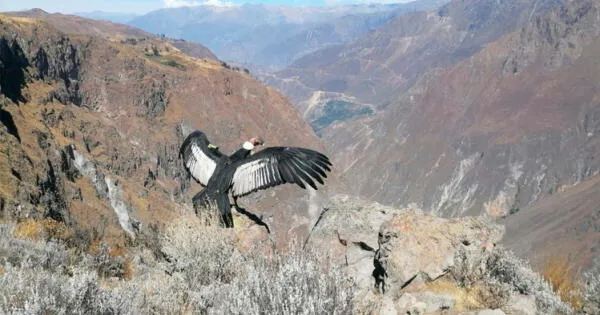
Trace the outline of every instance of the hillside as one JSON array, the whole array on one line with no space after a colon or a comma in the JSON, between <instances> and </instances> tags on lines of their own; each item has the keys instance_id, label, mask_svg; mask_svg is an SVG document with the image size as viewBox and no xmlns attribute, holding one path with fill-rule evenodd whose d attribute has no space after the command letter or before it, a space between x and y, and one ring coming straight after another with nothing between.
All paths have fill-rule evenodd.
<instances>
[{"instance_id":1,"label":"hillside","mask_svg":"<svg viewBox=\"0 0 600 315\"><path fill-rule=\"evenodd\" d=\"M128 41L133 44L133 40L144 40L148 38L155 38L158 36L124 24L114 23L103 20L95 20L73 15L66 15L58 13L51 14L39 9L34 9L29 11L5 13L12 16L40 19L47 22L59 31L72 35L98 36L113 41ZM163 38L162 41L168 41L171 45L176 47L184 53L197 58L218 59L209 49L197 43Z\"/></svg>"},{"instance_id":2,"label":"hillside","mask_svg":"<svg viewBox=\"0 0 600 315\"><path fill-rule=\"evenodd\" d=\"M596 158L600 150L598 136L598 64L595 60L600 48L597 39L600 22L597 17L598 4L590 1L576 1L534 18L522 28L488 45L478 53L452 67L430 72L379 115L352 122L334 125L324 135L349 181L369 175L368 179L357 182L357 192L383 202L394 204L406 204L414 202L443 216L460 216L484 211L493 216L500 217L525 209L544 197L567 189L598 173L600 166ZM556 206L556 211L564 212L569 210ZM546 243L545 250L554 246Z\"/></svg>"},{"instance_id":3,"label":"hillside","mask_svg":"<svg viewBox=\"0 0 600 315\"><path fill-rule=\"evenodd\" d=\"M131 20L128 24L156 34L164 34L170 37L183 39L200 43L208 47L224 60L246 65L274 69L284 67L300 56L334 44L340 44L351 40L385 23L397 15L427 8L434 8L442 4L446 0L420 0L410 4L327 6L282 6L255 4L220 6L205 5L157 10Z\"/></svg>"},{"instance_id":4,"label":"hillside","mask_svg":"<svg viewBox=\"0 0 600 315\"><path fill-rule=\"evenodd\" d=\"M577 227L583 215L597 223L593 207L565 207L554 194L565 192L599 172L598 104L598 40L600 24L597 13L599 8L597 1L571 1L562 3L555 1L452 1L438 11L400 16L382 28L350 44L325 50L297 61L293 66L276 74L275 80L322 135L339 166L357 194L386 204L397 205L414 204L441 216L452 217L485 213L495 217L509 216L518 212L520 217L506 221L508 230L522 218L527 222L536 221L539 215L520 213L538 207L539 200L553 200L553 206L543 206L546 211L555 211L565 218L560 229L569 235L563 246L555 248L550 242L541 241L534 251L523 250L519 253L538 257L569 248L576 238L583 251L576 256L588 262L593 255L596 230ZM546 240L556 234L523 230L516 234L522 241ZM571 210L578 213L566 216ZM519 248L530 247L520 243Z\"/></svg>"},{"instance_id":5,"label":"hillside","mask_svg":"<svg viewBox=\"0 0 600 315\"><path fill-rule=\"evenodd\" d=\"M123 39L122 26L105 22L87 21L79 17L50 15L36 11L0 16L0 73L1 109L0 200L2 216L15 219L54 219L95 238L124 242L123 234L133 235L189 210L191 196L201 189L193 183L178 160L178 150L183 137L194 128L202 129L225 152L231 152L242 142L254 136L262 136L271 145L289 144L323 150L323 146L309 127L281 94L264 86L246 73L223 67L219 60L191 58L175 47L171 40L158 37L128 37ZM312 217L319 213L307 213L309 193L285 186L280 189L241 200L250 210L271 215L270 223L276 240L282 242L293 235L306 233ZM93 33L76 26L71 34L70 27L85 23ZM315 207L319 195L311 193L311 207ZM327 181L334 187L336 179ZM36 18L24 17L33 14Z\"/></svg>"},{"instance_id":6,"label":"hillside","mask_svg":"<svg viewBox=\"0 0 600 315\"><path fill-rule=\"evenodd\" d=\"M450 67L480 51L485 45L516 29L533 14L539 14L557 5L558 1L536 1L522 0L496 1L451 1L435 11L423 11L401 15L372 32L344 45L333 46L302 57L286 68L273 74L267 74L261 79L266 83L283 91L316 129L322 129L333 121L345 119L330 114L326 107L333 107L345 113L348 118L369 114L394 103L397 98L404 93L429 71Z\"/></svg>"}]
</instances>

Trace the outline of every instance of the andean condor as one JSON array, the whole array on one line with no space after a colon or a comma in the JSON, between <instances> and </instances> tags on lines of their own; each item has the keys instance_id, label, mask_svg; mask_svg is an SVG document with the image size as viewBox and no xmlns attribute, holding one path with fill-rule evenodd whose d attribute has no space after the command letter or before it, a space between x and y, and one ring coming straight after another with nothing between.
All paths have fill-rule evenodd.
<instances>
[{"instance_id":1,"label":"andean condor","mask_svg":"<svg viewBox=\"0 0 600 315\"><path fill-rule=\"evenodd\" d=\"M184 141L180 149L179 155L182 159L186 169L195 180L205 188L193 197L194 207L197 213L201 209L216 204L221 214L221 223L227 227L233 227L233 221L231 211L231 205L228 194L230 191L238 211L237 198L259 190L265 189L286 183L295 183L305 190L307 184L317 190L316 182L323 184L323 180L332 165L328 157L316 151L304 148L294 147L268 147L254 154L250 153L256 146L264 144L260 138L253 138L243 143L242 147L230 156L221 153L215 145L211 144L204 133L197 130L190 134Z\"/></svg>"}]
</instances>

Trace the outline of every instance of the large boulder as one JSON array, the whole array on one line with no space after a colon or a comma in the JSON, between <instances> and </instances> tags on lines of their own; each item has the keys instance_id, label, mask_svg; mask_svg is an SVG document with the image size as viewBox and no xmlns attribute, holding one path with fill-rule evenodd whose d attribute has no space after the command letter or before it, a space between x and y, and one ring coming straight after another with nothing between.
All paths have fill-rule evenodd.
<instances>
[{"instance_id":1,"label":"large boulder","mask_svg":"<svg viewBox=\"0 0 600 315\"><path fill-rule=\"evenodd\" d=\"M408 285L426 282L436 279L448 272L453 265L455 256L459 249L466 248L477 253L491 250L496 242L500 240L504 231L502 226L492 223L484 217L468 217L456 219L446 219L427 214L413 207L402 209L398 209L344 195L336 195L330 199L330 203L315 225L307 243L312 249L326 253L325 257L339 263L345 264L361 290L372 289L377 283L382 291L405 289Z\"/></svg>"},{"instance_id":2,"label":"large boulder","mask_svg":"<svg viewBox=\"0 0 600 315\"><path fill-rule=\"evenodd\" d=\"M489 251L501 238L504 230L501 226L490 223L487 219L480 217L468 217L456 219L445 219L425 214L416 210L408 210L395 215L381 226L379 233L379 247L375 262L384 268L385 278L380 280L382 289L390 289L397 290L406 287L411 284L428 282L436 279L444 275L453 267L455 255L460 247L464 246L475 251Z\"/></svg>"}]
</instances>

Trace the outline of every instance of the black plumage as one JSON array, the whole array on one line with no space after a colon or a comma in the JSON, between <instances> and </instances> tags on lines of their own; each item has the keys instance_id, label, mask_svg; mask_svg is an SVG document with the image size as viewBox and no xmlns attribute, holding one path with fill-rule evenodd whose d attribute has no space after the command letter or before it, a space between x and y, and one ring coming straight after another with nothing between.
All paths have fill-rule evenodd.
<instances>
[{"instance_id":1,"label":"black plumage","mask_svg":"<svg viewBox=\"0 0 600 315\"><path fill-rule=\"evenodd\" d=\"M331 170L332 165L328 157L316 151L304 148L294 147L270 147L251 155L254 145L262 145L262 140L254 138L247 142L237 151L229 156L220 152L216 146L210 144L205 134L200 131L194 131L184 141L180 150L180 156L183 160L186 168L193 178L205 187L202 191L195 195L193 199L194 207L198 213L200 208L216 205L220 212L222 223L227 227L233 227L229 195L230 191L237 207L237 198L264 189L287 183L295 184L304 189L309 186L317 190L317 184L324 184L323 180Z\"/></svg>"}]
</instances>

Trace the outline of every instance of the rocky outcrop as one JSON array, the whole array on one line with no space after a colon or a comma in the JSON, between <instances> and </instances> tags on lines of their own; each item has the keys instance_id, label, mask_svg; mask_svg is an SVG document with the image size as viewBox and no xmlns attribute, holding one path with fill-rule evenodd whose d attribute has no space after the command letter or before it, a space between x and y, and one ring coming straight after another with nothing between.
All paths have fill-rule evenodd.
<instances>
[{"instance_id":1,"label":"rocky outcrop","mask_svg":"<svg viewBox=\"0 0 600 315\"><path fill-rule=\"evenodd\" d=\"M6 38L0 38L0 93L15 102L23 101L22 89L25 85L26 82L25 69L28 65L28 63L19 44L14 40L10 40Z\"/></svg>"},{"instance_id":2,"label":"rocky outcrop","mask_svg":"<svg viewBox=\"0 0 600 315\"><path fill-rule=\"evenodd\" d=\"M384 266L386 279L382 285L387 287L387 291L406 287L413 284L431 282L441 277L452 269L457 249L463 246L477 250L492 250L495 244L502 238L503 228L481 218L465 218L449 220L416 212L394 215L380 227L379 236L379 254L378 265Z\"/></svg>"},{"instance_id":3,"label":"rocky outcrop","mask_svg":"<svg viewBox=\"0 0 600 315\"><path fill-rule=\"evenodd\" d=\"M135 105L139 107L138 111L138 115L151 119L158 117L164 113L168 105L169 99L166 90L166 86L165 82L156 82L142 82L139 89L143 92L138 95L136 100L134 101Z\"/></svg>"},{"instance_id":4,"label":"rocky outcrop","mask_svg":"<svg viewBox=\"0 0 600 315\"><path fill-rule=\"evenodd\" d=\"M430 215L417 208L395 209L345 195L336 195L329 202L328 208L324 210L307 243L308 248L325 254L329 262L343 265L356 284L355 300L359 308L375 314L415 314L445 312L452 314L535 314L556 309L568 309L552 291L549 286L524 263L509 252L497 246L504 233L504 228L485 217L468 217L457 219L446 219Z\"/></svg>"},{"instance_id":5,"label":"rocky outcrop","mask_svg":"<svg viewBox=\"0 0 600 315\"><path fill-rule=\"evenodd\" d=\"M355 269L355 274L361 274L357 279L364 288L379 285L381 291L399 290L413 284L429 282L443 276L452 268L455 254L460 245L489 251L502 238L503 228L483 218L465 218L449 220L425 214L419 209L407 209L401 210L362 200L345 195L336 195L331 200L329 206L316 226L309 241L319 247L326 243L330 250L335 250L344 263Z\"/></svg>"},{"instance_id":6,"label":"rocky outcrop","mask_svg":"<svg viewBox=\"0 0 600 315\"><path fill-rule=\"evenodd\" d=\"M43 80L49 83L57 81L61 83L59 87L51 91L43 100L47 101L56 100L64 104L72 103L78 106L82 104L82 96L79 90L79 84L81 68L80 60L83 53L71 41L68 37L53 33L49 38L46 34L34 33L31 38L27 38L11 29L8 21L2 18L0 25L4 34L0 40L0 72L2 80L0 91L14 102L22 102L27 100L21 91L30 80Z\"/></svg>"}]
</instances>

